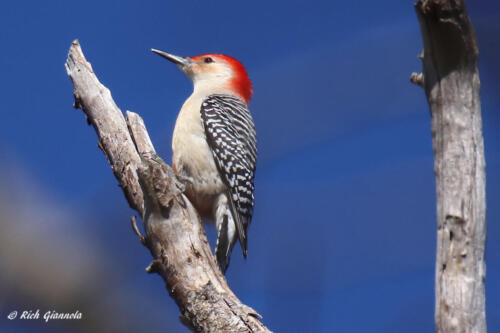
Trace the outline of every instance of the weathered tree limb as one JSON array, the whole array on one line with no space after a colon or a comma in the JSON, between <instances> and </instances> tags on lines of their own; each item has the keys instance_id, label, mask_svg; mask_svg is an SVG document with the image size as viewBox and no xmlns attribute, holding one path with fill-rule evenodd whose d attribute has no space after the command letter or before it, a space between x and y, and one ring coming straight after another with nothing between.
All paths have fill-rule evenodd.
<instances>
[{"instance_id":1,"label":"weathered tree limb","mask_svg":"<svg viewBox=\"0 0 500 333\"><path fill-rule=\"evenodd\" d=\"M479 93L480 87L478 68L478 49L475 33L467 13L464 0L420 0L415 5L423 39L424 48L423 65L423 76L412 75L412 79L423 85L431 111L432 131L437 193L437 216L438 224L436 270L435 320L437 332L486 332L485 299L485 277L486 271L484 258L486 230L485 168L480 99Z\"/></svg>"},{"instance_id":2,"label":"weathered tree limb","mask_svg":"<svg viewBox=\"0 0 500 333\"><path fill-rule=\"evenodd\" d=\"M140 157L135 148L126 126L125 120L121 111L117 106L112 98L109 89L102 85L94 74L90 63L85 60L78 41L74 41L70 49L65 66L68 74L73 82L75 102L74 107L84 110L88 122L94 127L99 139L98 147L104 152L119 183L122 188L131 208L137 210L142 217L143 214L143 204L142 191L139 184L136 171L141 162Z\"/></svg>"},{"instance_id":3,"label":"weathered tree limb","mask_svg":"<svg viewBox=\"0 0 500 333\"><path fill-rule=\"evenodd\" d=\"M111 97L110 91L99 82L90 65L85 59L78 41L73 41L66 63L67 72L74 84L75 107L82 109L98 135L101 148L107 157L114 173L120 184L131 207L137 211L143 218L146 236L142 238L133 218L132 225L140 240L151 252L154 259L146 271L157 273L164 279L168 292L175 300L181 312L181 320L190 328L199 332L270 332L259 320L260 316L252 309L241 303L231 290L216 264L208 243L199 216L189 201L183 194L183 185L176 177L171 168L164 163L156 154L142 119L137 114L127 111L127 122Z\"/></svg>"}]
</instances>

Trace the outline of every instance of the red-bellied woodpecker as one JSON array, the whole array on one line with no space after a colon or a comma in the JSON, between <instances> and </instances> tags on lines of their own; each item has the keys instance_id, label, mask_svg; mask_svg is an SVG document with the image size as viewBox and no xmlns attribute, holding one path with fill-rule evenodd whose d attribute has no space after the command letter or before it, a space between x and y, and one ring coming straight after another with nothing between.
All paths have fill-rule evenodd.
<instances>
[{"instance_id":1,"label":"red-bellied woodpecker","mask_svg":"<svg viewBox=\"0 0 500 333\"><path fill-rule=\"evenodd\" d=\"M176 64L193 82L193 92L181 108L175 125L172 142L174 171L186 180L186 194L203 218L215 221L218 236L215 254L220 269L224 274L228 266L231 252L238 238L245 258L247 254L247 229L252 218L254 202L254 176L257 158L256 135L253 119L247 106L253 92L250 80L244 67L239 61L226 55L210 54L184 58L153 49L151 50Z\"/></svg>"}]
</instances>

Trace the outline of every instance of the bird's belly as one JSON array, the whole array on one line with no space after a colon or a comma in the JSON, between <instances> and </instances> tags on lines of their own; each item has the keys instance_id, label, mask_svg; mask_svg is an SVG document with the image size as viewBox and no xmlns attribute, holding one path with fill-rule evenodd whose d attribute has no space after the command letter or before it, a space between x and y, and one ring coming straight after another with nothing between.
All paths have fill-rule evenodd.
<instances>
[{"instance_id":1,"label":"bird's belly","mask_svg":"<svg viewBox=\"0 0 500 333\"><path fill-rule=\"evenodd\" d=\"M203 218L213 221L215 220L215 208L216 201L220 193L224 191L225 187L218 177L214 177L207 182L195 180L193 184L188 184L186 187L186 194L197 210L202 217Z\"/></svg>"},{"instance_id":2,"label":"bird's belly","mask_svg":"<svg viewBox=\"0 0 500 333\"><path fill-rule=\"evenodd\" d=\"M206 141L204 132L200 133L197 129L187 129L182 127L182 124L178 124L181 128L175 128L173 140L173 161L174 169L181 177L186 179L186 194L202 217L213 220L215 202L219 194L225 191L226 188L219 175L214 159Z\"/></svg>"}]
</instances>

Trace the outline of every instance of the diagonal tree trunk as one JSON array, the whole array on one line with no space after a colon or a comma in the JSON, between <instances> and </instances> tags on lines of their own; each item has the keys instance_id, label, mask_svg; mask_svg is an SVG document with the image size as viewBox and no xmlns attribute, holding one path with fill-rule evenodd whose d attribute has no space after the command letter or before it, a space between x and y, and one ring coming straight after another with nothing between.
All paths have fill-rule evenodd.
<instances>
[{"instance_id":1,"label":"diagonal tree trunk","mask_svg":"<svg viewBox=\"0 0 500 333\"><path fill-rule=\"evenodd\" d=\"M437 198L437 217L438 223L435 290L435 320L437 332L486 332L485 299L485 257L486 220L485 167L480 100L479 92L480 86L478 67L478 48L475 33L467 13L464 0L420 0L415 5L424 45L423 60L423 74L412 74L411 81L424 87L431 113L432 133L435 167Z\"/></svg>"}]
</instances>

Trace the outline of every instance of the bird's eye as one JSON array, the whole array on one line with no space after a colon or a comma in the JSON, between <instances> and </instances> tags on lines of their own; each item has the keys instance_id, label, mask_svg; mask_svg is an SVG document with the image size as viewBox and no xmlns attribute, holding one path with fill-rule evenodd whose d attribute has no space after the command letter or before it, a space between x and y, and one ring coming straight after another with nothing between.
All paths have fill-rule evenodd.
<instances>
[{"instance_id":1,"label":"bird's eye","mask_svg":"<svg viewBox=\"0 0 500 333\"><path fill-rule=\"evenodd\" d=\"M207 57L205 58L204 59L204 63L208 63L206 64L214 62L212 58L211 57Z\"/></svg>"}]
</instances>

